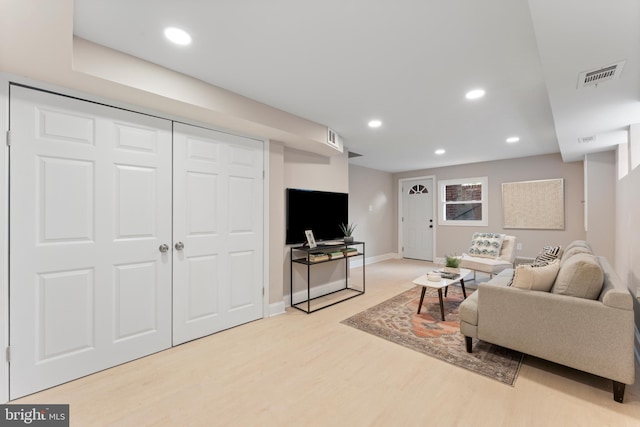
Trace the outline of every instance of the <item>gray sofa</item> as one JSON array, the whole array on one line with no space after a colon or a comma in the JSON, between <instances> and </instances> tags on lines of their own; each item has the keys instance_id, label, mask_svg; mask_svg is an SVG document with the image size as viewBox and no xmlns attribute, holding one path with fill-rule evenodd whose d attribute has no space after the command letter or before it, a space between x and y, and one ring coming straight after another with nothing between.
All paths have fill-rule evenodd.
<instances>
[{"instance_id":1,"label":"gray sofa","mask_svg":"<svg viewBox=\"0 0 640 427\"><path fill-rule=\"evenodd\" d=\"M632 296L606 259L589 254L590 248L586 242L574 242L568 246L560 260L555 281L549 291L526 289L510 283L514 275L514 269L505 270L485 283L480 283L476 291L460 305L460 331L465 336L467 352L472 352L472 338L499 345L612 380L614 400L622 403L626 384L633 384L635 379L634 348L634 317ZM600 265L602 282L601 289L589 289L593 299L580 295L572 296L581 285L592 278L585 276L587 268L581 268L585 260L594 263L590 256Z\"/></svg>"}]
</instances>

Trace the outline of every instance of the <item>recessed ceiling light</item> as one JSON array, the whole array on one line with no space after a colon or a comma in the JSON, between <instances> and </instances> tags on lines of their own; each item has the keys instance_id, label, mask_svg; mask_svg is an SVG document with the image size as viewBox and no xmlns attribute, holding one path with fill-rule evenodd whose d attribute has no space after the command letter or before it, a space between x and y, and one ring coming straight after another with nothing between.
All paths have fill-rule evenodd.
<instances>
[{"instance_id":1,"label":"recessed ceiling light","mask_svg":"<svg viewBox=\"0 0 640 427\"><path fill-rule=\"evenodd\" d=\"M480 98L484 96L485 95L485 91L482 89L475 89L466 93L465 97L471 100Z\"/></svg>"},{"instance_id":2,"label":"recessed ceiling light","mask_svg":"<svg viewBox=\"0 0 640 427\"><path fill-rule=\"evenodd\" d=\"M185 31L178 28L173 27L169 27L164 30L165 37L175 44L182 45L189 45L191 42L191 36Z\"/></svg>"},{"instance_id":3,"label":"recessed ceiling light","mask_svg":"<svg viewBox=\"0 0 640 427\"><path fill-rule=\"evenodd\" d=\"M435 154L437 155L441 155L445 153L446 151L443 149L437 149L436 151L435 149Z\"/></svg>"},{"instance_id":4,"label":"recessed ceiling light","mask_svg":"<svg viewBox=\"0 0 640 427\"><path fill-rule=\"evenodd\" d=\"M382 124L383 123L379 120L371 120L370 122L369 120L368 126L372 128L377 128L381 126Z\"/></svg>"},{"instance_id":5,"label":"recessed ceiling light","mask_svg":"<svg viewBox=\"0 0 640 427\"><path fill-rule=\"evenodd\" d=\"M519 141L520 139L519 137L515 136L505 139L507 140L505 141L508 143L514 143Z\"/></svg>"}]
</instances>

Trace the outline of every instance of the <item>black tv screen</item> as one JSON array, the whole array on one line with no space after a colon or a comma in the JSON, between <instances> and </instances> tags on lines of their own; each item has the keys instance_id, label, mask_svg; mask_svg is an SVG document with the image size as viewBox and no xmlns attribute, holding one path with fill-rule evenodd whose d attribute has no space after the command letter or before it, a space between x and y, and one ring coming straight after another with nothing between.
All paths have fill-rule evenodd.
<instances>
[{"instance_id":1,"label":"black tv screen","mask_svg":"<svg viewBox=\"0 0 640 427\"><path fill-rule=\"evenodd\" d=\"M342 239L343 234L338 226L342 223L348 223L348 194L346 193L320 191L288 188L286 196L286 244L300 244L306 241L305 230L312 230L316 241Z\"/></svg>"}]
</instances>

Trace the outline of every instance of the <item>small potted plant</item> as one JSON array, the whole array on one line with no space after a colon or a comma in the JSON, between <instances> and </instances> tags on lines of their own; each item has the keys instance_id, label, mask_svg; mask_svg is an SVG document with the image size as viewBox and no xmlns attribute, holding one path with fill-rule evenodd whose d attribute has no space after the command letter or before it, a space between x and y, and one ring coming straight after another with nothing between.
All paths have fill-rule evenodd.
<instances>
[{"instance_id":1,"label":"small potted plant","mask_svg":"<svg viewBox=\"0 0 640 427\"><path fill-rule=\"evenodd\" d=\"M455 255L445 255L445 265L444 269L443 269L445 273L450 273L457 274L459 273L459 269L460 259Z\"/></svg>"},{"instance_id":2,"label":"small potted plant","mask_svg":"<svg viewBox=\"0 0 640 427\"><path fill-rule=\"evenodd\" d=\"M353 233L357 225L353 224L349 224L341 223L339 226L341 231L343 232L344 238L344 242L347 243L352 243L354 240Z\"/></svg>"}]
</instances>

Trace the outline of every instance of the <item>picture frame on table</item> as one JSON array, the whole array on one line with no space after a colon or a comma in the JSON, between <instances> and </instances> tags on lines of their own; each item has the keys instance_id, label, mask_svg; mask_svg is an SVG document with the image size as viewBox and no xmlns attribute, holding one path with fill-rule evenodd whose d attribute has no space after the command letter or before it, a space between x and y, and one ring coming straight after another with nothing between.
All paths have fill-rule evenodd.
<instances>
[{"instance_id":1,"label":"picture frame on table","mask_svg":"<svg viewBox=\"0 0 640 427\"><path fill-rule=\"evenodd\" d=\"M307 239L307 243L309 247L310 248L314 248L317 246L312 230L305 230L305 234Z\"/></svg>"}]
</instances>

